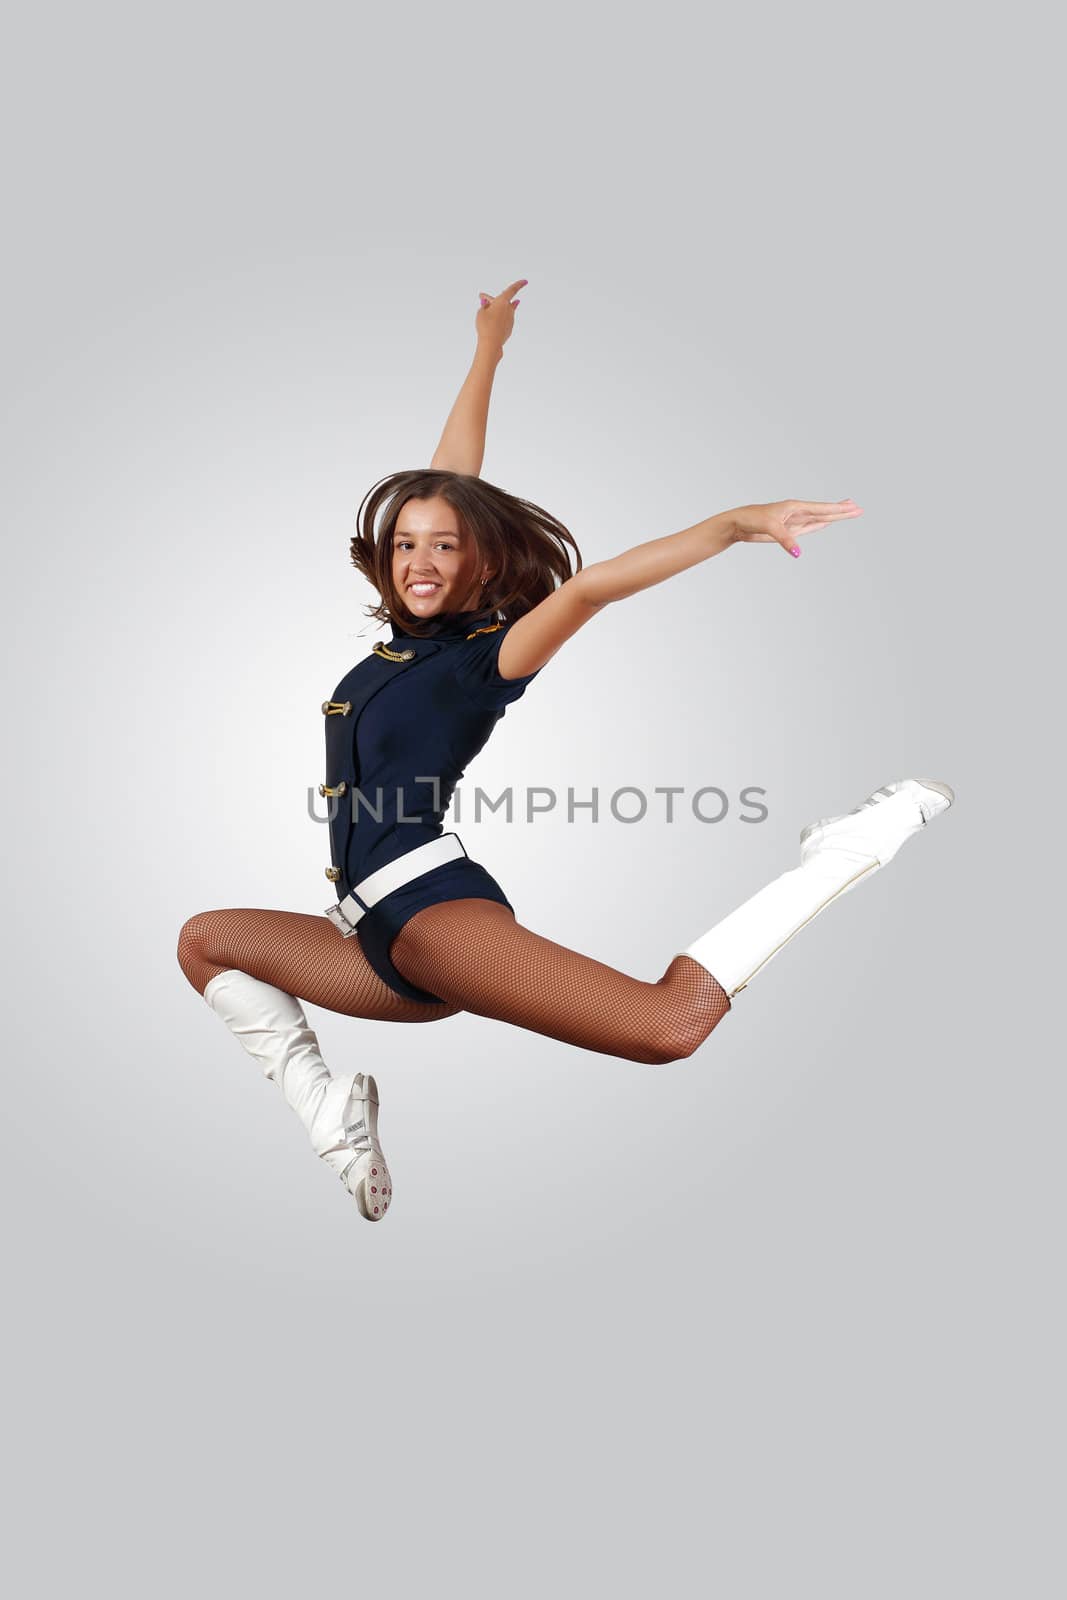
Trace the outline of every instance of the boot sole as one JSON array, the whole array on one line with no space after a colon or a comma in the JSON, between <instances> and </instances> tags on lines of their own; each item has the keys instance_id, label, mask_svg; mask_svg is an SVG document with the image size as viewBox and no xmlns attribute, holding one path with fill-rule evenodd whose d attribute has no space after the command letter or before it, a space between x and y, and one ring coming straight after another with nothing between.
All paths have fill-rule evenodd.
<instances>
[{"instance_id":1,"label":"boot sole","mask_svg":"<svg viewBox=\"0 0 1067 1600\"><path fill-rule=\"evenodd\" d=\"M376 1158L367 1174L357 1186L354 1195L359 1212L366 1221L377 1222L383 1220L392 1198L392 1186L389 1171L383 1159Z\"/></svg>"},{"instance_id":2,"label":"boot sole","mask_svg":"<svg viewBox=\"0 0 1067 1600\"><path fill-rule=\"evenodd\" d=\"M362 1157L357 1159L372 1161L368 1171L352 1193L361 1216L367 1221L376 1222L383 1220L392 1198L392 1181L384 1158L378 1150L372 1158ZM376 1143L378 1138L377 1127L379 1100L375 1079L370 1075L361 1075L368 1094L366 1118L369 1132Z\"/></svg>"}]
</instances>

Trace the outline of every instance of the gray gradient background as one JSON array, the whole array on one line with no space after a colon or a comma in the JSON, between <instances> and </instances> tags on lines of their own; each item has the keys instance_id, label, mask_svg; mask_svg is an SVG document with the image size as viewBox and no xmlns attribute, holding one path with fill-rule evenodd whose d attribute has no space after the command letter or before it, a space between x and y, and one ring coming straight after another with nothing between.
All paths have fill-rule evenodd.
<instances>
[{"instance_id":1,"label":"gray gradient background","mask_svg":"<svg viewBox=\"0 0 1067 1600\"><path fill-rule=\"evenodd\" d=\"M51 1594L94 1573L114 1593L580 1595L864 1596L1062 1594L1061 1176L1059 699L1053 653L1062 633L1059 292L1053 208L1054 56L1030 6L978 18L955 7L692 13L669 4L646 11L458 8L389 18L325 8L39 9L6 51L5 458L6 851L6 1417L18 1593ZM609 610L562 651L503 723L462 787L764 786L767 823L465 822L461 832L535 930L644 978L795 858L799 827L907 773L950 780L958 807L778 957L693 1059L652 1070L469 1016L403 1029L308 1009L334 1070L374 1069L398 1199L385 1227L364 1226L276 1093L183 978L174 951L182 920L214 905L323 909L327 838L304 814L323 762L320 702L374 638L346 549L361 495L385 472L428 462L472 353L476 295L530 278L498 376L483 475L561 516L591 562L748 500L856 497L865 517L808 537L800 562L771 547L743 547Z\"/></svg>"}]
</instances>

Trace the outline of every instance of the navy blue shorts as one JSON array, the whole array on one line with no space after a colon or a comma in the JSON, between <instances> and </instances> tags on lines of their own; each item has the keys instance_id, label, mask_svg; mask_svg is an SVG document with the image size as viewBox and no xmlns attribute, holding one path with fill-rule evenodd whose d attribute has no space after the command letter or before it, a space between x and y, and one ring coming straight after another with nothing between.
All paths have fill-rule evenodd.
<instances>
[{"instance_id":1,"label":"navy blue shorts","mask_svg":"<svg viewBox=\"0 0 1067 1600\"><path fill-rule=\"evenodd\" d=\"M500 886L483 866L465 857L441 864L388 894L361 917L356 926L356 936L369 963L386 985L404 998L434 1004L442 1003L441 998L411 984L397 971L389 956L390 945L413 914L427 906L458 899L475 898L493 901L514 910Z\"/></svg>"}]
</instances>

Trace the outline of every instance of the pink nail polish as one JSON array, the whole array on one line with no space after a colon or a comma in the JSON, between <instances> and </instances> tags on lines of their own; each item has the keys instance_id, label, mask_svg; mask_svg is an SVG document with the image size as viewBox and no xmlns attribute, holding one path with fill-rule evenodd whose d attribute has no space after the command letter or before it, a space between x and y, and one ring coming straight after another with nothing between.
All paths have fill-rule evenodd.
<instances>
[{"instance_id":1,"label":"pink nail polish","mask_svg":"<svg viewBox=\"0 0 1067 1600\"><path fill-rule=\"evenodd\" d=\"M802 553L801 549L798 544L790 549L790 554L794 557L799 557Z\"/></svg>"}]
</instances>

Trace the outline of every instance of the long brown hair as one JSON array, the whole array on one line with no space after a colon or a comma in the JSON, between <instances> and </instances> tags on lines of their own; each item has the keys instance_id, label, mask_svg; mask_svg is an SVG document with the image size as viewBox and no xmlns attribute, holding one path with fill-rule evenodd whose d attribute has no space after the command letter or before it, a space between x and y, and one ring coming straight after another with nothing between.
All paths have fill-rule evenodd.
<instances>
[{"instance_id":1,"label":"long brown hair","mask_svg":"<svg viewBox=\"0 0 1067 1600\"><path fill-rule=\"evenodd\" d=\"M493 572L482 590L482 604L475 619L514 621L529 611L583 566L579 548L568 529L545 510L476 476L438 469L416 469L394 473L379 481L367 493L357 514L357 533L351 540L351 562L381 596L379 605L366 607L367 616L386 622L415 637L432 637L438 626L436 619L413 618L392 582L393 534L400 511L408 499L439 496L455 509L460 526L476 544L479 560ZM572 567L570 549L577 563Z\"/></svg>"}]
</instances>

